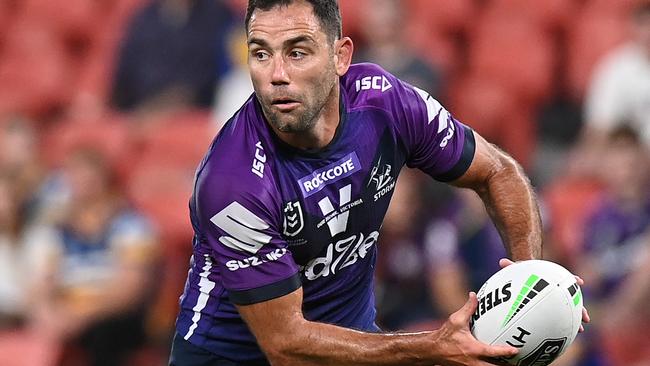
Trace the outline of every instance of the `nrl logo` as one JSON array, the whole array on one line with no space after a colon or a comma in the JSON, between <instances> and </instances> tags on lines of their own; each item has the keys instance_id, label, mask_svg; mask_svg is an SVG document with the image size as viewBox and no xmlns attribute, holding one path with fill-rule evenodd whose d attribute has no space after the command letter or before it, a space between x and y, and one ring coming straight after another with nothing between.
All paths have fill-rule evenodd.
<instances>
[{"instance_id":1,"label":"nrl logo","mask_svg":"<svg viewBox=\"0 0 650 366\"><path fill-rule=\"evenodd\" d=\"M290 237L296 236L303 228L304 224L302 209L299 201L292 201L285 204L283 211L284 215L283 226L283 234Z\"/></svg>"}]
</instances>

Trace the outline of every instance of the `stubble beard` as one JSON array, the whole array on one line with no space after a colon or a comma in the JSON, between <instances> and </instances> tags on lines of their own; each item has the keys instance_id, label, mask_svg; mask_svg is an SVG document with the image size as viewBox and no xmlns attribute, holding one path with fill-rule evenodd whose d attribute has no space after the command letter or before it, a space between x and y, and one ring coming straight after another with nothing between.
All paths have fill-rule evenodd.
<instances>
[{"instance_id":1,"label":"stubble beard","mask_svg":"<svg viewBox=\"0 0 650 366\"><path fill-rule=\"evenodd\" d=\"M294 116L283 116L283 113L275 111L269 108L267 109L266 114L270 124L279 131L285 133L296 133L305 132L311 130L315 124L317 117L322 109L324 104L319 107L316 102L314 106L304 105L305 112L298 114L300 111L293 111L296 120L294 121Z\"/></svg>"},{"instance_id":2,"label":"stubble beard","mask_svg":"<svg viewBox=\"0 0 650 366\"><path fill-rule=\"evenodd\" d=\"M311 101L303 99L303 102L299 108L304 108L304 111L294 110L289 116L283 116L283 113L273 110L270 105L262 103L262 107L269 122L274 128L283 133L300 133L310 131L315 125L324 108L328 101L332 96L333 89L336 84L335 77L329 78L323 78L315 87L316 91ZM334 73L332 64L330 70L327 71L327 75Z\"/></svg>"}]
</instances>

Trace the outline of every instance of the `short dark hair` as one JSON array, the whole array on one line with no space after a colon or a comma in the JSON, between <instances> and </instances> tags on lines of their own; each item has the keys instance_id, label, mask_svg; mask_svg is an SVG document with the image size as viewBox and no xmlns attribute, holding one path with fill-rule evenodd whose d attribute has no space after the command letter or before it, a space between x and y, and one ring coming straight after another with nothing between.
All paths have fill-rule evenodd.
<instances>
[{"instance_id":1,"label":"short dark hair","mask_svg":"<svg viewBox=\"0 0 650 366\"><path fill-rule=\"evenodd\" d=\"M337 0L304 0L312 5L313 11L316 16L319 20L324 31L330 41L340 39L342 35L342 22L339 8ZM254 10L258 9L266 11L276 6L288 6L296 0L249 0L245 20L246 31L248 32L250 19Z\"/></svg>"}]
</instances>

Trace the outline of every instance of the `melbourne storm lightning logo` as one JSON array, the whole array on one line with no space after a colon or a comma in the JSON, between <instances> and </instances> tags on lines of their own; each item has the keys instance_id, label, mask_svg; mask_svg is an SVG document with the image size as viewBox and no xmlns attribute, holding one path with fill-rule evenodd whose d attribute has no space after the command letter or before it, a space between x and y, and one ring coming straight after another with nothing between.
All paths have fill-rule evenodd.
<instances>
[{"instance_id":1,"label":"melbourne storm lightning logo","mask_svg":"<svg viewBox=\"0 0 650 366\"><path fill-rule=\"evenodd\" d=\"M382 157L380 156L378 161L376 165L372 168L370 178L367 185L369 187L373 183L375 184L376 192L374 196L374 201L376 201L394 188L396 182L395 178L391 176L392 166L389 164L381 164Z\"/></svg>"}]
</instances>

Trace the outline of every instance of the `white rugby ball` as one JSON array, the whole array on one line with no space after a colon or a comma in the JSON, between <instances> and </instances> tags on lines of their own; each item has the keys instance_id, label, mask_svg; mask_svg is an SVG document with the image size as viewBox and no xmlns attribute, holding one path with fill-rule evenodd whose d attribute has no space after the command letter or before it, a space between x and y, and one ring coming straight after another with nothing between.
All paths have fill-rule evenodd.
<instances>
[{"instance_id":1,"label":"white rugby ball","mask_svg":"<svg viewBox=\"0 0 650 366\"><path fill-rule=\"evenodd\" d=\"M583 303L581 291L573 274L558 264L542 260L530 260L518 262L500 270L486 281L477 294L479 302L477 309L470 321L470 328L473 334L478 340L488 344L499 345L510 345L519 349L519 353L514 357L502 360L512 365L523 366L541 366L548 365L564 352L573 341L578 332L581 323Z\"/></svg>"}]
</instances>

